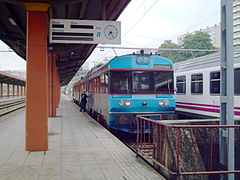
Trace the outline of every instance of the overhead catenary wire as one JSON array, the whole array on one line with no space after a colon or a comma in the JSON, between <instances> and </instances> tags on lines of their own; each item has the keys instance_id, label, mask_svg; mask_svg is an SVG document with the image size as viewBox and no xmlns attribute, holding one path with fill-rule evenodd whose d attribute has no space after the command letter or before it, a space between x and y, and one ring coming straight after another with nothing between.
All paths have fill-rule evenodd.
<instances>
[{"instance_id":1,"label":"overhead catenary wire","mask_svg":"<svg viewBox=\"0 0 240 180\"><path fill-rule=\"evenodd\" d=\"M128 30L123 36L122 39L135 27L146 14L156 5L159 0L157 0L143 13L142 17L141 15L140 17Z\"/></svg>"},{"instance_id":2,"label":"overhead catenary wire","mask_svg":"<svg viewBox=\"0 0 240 180\"><path fill-rule=\"evenodd\" d=\"M135 27L146 14L156 5L159 0L157 0L145 11L144 12L140 17L128 30L123 36L122 38L123 40L125 36ZM138 10L141 6L142 5L146 2L142 1L144 2L142 3L141 4L137 9L135 12L138 11ZM115 55L117 54L115 50L113 48L109 48L107 49L112 49ZM110 53L110 52L106 52L102 57L108 56L106 55ZM97 46L98 49L100 46ZM115 48L118 49L120 48ZM100 49L102 49L101 47Z\"/></svg>"},{"instance_id":3,"label":"overhead catenary wire","mask_svg":"<svg viewBox=\"0 0 240 180\"><path fill-rule=\"evenodd\" d=\"M188 32L189 29L192 29L205 22L216 16L220 14L220 11L219 11L215 13L207 18L206 18L195 24L190 27L187 28L183 31L179 33L172 36L171 37L170 39L174 37L176 37L185 33Z\"/></svg>"},{"instance_id":4,"label":"overhead catenary wire","mask_svg":"<svg viewBox=\"0 0 240 180\"><path fill-rule=\"evenodd\" d=\"M120 47L114 46L97 46L97 48L104 49L119 49L134 50L139 50L160 51L162 50L167 51L187 51L202 52L217 52L221 50L219 49L191 49L175 48L149 48L133 47L122 47L118 46Z\"/></svg>"}]
</instances>

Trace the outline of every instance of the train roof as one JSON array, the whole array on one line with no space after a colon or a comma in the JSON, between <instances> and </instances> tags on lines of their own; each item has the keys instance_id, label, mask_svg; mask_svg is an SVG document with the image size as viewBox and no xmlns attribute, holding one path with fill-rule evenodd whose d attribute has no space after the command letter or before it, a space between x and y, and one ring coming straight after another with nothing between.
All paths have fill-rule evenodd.
<instances>
[{"instance_id":1,"label":"train roof","mask_svg":"<svg viewBox=\"0 0 240 180\"><path fill-rule=\"evenodd\" d=\"M173 62L169 59L165 57L161 56L160 56L157 54L147 53L149 54L143 53L144 54L138 53L131 53L133 54L128 54L120 56L116 56L110 59L105 60L105 61L100 63L95 66L90 70L88 72L85 77L84 77L78 81L74 83L74 86L78 85L82 82L83 82L87 79L91 79L94 75L94 77L104 71L104 69L107 69L108 68L108 64L113 60L117 58L119 58L129 56L135 56L133 55L140 56L138 55L147 56L157 56L162 58L163 59L168 60L172 63Z\"/></svg>"},{"instance_id":2,"label":"train roof","mask_svg":"<svg viewBox=\"0 0 240 180\"><path fill-rule=\"evenodd\" d=\"M171 60L165 57L160 56L156 54L150 54L152 53L148 54L144 53L145 54L138 53L134 53L132 54L128 54L120 56L116 56L110 59L106 60L103 62L98 64L91 69L83 79L84 80L90 77L91 77L92 74L98 74L98 72L102 72L103 69L107 68L108 64L112 61L118 58L130 56L141 56L139 55L146 56L157 56L167 60L171 61Z\"/></svg>"},{"instance_id":3,"label":"train roof","mask_svg":"<svg viewBox=\"0 0 240 180\"><path fill-rule=\"evenodd\" d=\"M220 66L220 59L221 57L220 52L216 52L211 54L187 60L175 63L174 64L174 65L176 72L180 72L192 70L196 70L208 68ZM234 51L234 63L240 63L240 48L235 48Z\"/></svg>"}]
</instances>

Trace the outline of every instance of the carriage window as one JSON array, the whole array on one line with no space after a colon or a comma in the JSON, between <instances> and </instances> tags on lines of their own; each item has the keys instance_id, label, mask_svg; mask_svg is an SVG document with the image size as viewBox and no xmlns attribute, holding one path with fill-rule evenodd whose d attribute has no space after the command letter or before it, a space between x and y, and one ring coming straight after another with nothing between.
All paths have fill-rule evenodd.
<instances>
[{"instance_id":1,"label":"carriage window","mask_svg":"<svg viewBox=\"0 0 240 180\"><path fill-rule=\"evenodd\" d=\"M122 72L111 72L110 80L111 86L111 93L129 93L130 89L131 91L130 85L131 87L131 74L132 76L131 72L124 72L120 71Z\"/></svg>"},{"instance_id":2,"label":"carriage window","mask_svg":"<svg viewBox=\"0 0 240 180\"><path fill-rule=\"evenodd\" d=\"M108 74L106 72L104 75L105 82L104 84L105 90L105 92L108 92Z\"/></svg>"},{"instance_id":3,"label":"carriage window","mask_svg":"<svg viewBox=\"0 0 240 180\"><path fill-rule=\"evenodd\" d=\"M172 93L174 92L173 81L173 72L171 71L156 71L158 72L153 72L154 88L154 92L159 93Z\"/></svg>"},{"instance_id":4,"label":"carriage window","mask_svg":"<svg viewBox=\"0 0 240 180\"><path fill-rule=\"evenodd\" d=\"M145 91L149 92L149 85L150 87L149 78L149 74L150 76L149 72L139 71L135 72L133 72L133 86L134 92L147 92Z\"/></svg>"},{"instance_id":5,"label":"carriage window","mask_svg":"<svg viewBox=\"0 0 240 180\"><path fill-rule=\"evenodd\" d=\"M110 72L110 83L111 93L173 93L173 72L171 71L118 71L114 71Z\"/></svg>"},{"instance_id":6,"label":"carriage window","mask_svg":"<svg viewBox=\"0 0 240 180\"><path fill-rule=\"evenodd\" d=\"M86 85L87 87L86 88L88 89L86 89L89 93L90 89L90 81L86 81Z\"/></svg>"},{"instance_id":7,"label":"carriage window","mask_svg":"<svg viewBox=\"0 0 240 180\"><path fill-rule=\"evenodd\" d=\"M106 73L104 74L105 78L105 84L109 85L108 84L108 74Z\"/></svg>"},{"instance_id":8,"label":"carriage window","mask_svg":"<svg viewBox=\"0 0 240 180\"><path fill-rule=\"evenodd\" d=\"M100 77L100 92L105 92L104 83L105 83L104 78L104 74L101 74Z\"/></svg>"},{"instance_id":9,"label":"carriage window","mask_svg":"<svg viewBox=\"0 0 240 180\"><path fill-rule=\"evenodd\" d=\"M234 68L234 91L235 95L240 95L240 68L236 68L235 70Z\"/></svg>"},{"instance_id":10,"label":"carriage window","mask_svg":"<svg viewBox=\"0 0 240 180\"><path fill-rule=\"evenodd\" d=\"M203 75L201 74L195 74L191 76L191 93L194 94L202 94L203 92Z\"/></svg>"},{"instance_id":11,"label":"carriage window","mask_svg":"<svg viewBox=\"0 0 240 180\"><path fill-rule=\"evenodd\" d=\"M98 85L98 83L96 77L94 80L94 92L99 92L97 91Z\"/></svg>"},{"instance_id":12,"label":"carriage window","mask_svg":"<svg viewBox=\"0 0 240 180\"><path fill-rule=\"evenodd\" d=\"M186 94L186 76L179 76L178 75L176 84L177 88L177 93L182 94Z\"/></svg>"},{"instance_id":13,"label":"carriage window","mask_svg":"<svg viewBox=\"0 0 240 180\"><path fill-rule=\"evenodd\" d=\"M211 72L210 75L210 94L220 94L220 73L219 71L217 72Z\"/></svg>"},{"instance_id":14,"label":"carriage window","mask_svg":"<svg viewBox=\"0 0 240 180\"><path fill-rule=\"evenodd\" d=\"M101 74L100 77L101 84L104 84L104 74Z\"/></svg>"}]
</instances>

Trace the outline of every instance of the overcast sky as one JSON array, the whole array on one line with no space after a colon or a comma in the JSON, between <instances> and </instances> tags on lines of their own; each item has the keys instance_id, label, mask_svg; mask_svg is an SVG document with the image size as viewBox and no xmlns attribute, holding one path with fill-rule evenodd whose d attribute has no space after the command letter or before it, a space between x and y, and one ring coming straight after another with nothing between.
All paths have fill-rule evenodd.
<instances>
[{"instance_id":1,"label":"overcast sky","mask_svg":"<svg viewBox=\"0 0 240 180\"><path fill-rule=\"evenodd\" d=\"M122 30L122 42L121 46L126 47L138 47L157 48L165 40L170 39L176 42L177 36L190 32L219 24L220 20L220 0L145 0L131 0L131 1L118 20L121 21ZM0 52L0 70L25 70L25 61L13 53ZM115 55L113 50L108 50L100 51L100 49L95 49L91 56L89 57L88 61L100 61L106 57L110 57ZM115 50L118 55L134 52L132 51ZM9 49L4 43L0 43L0 51Z\"/></svg>"},{"instance_id":2,"label":"overcast sky","mask_svg":"<svg viewBox=\"0 0 240 180\"><path fill-rule=\"evenodd\" d=\"M192 32L196 30L203 29L220 23L220 0L149 0L132 0L130 3L121 15L118 20L121 21L122 29L122 47L137 47L154 48L158 48L163 41L170 39L177 43L177 36L184 34L188 32ZM110 57L115 56L114 51L110 49L102 51L99 49L95 49L91 56L89 57L88 61L95 61L99 62L106 57ZM119 50L115 49L116 55L120 55L133 52L133 50ZM89 65L87 62L85 65ZM114 46L112 45L106 45L109 46Z\"/></svg>"}]
</instances>

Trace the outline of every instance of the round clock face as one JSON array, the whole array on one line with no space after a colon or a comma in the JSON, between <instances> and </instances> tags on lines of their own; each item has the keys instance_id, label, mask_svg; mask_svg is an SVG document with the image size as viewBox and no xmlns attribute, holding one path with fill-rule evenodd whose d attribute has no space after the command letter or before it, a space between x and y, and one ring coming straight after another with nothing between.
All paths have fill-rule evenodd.
<instances>
[{"instance_id":1,"label":"round clock face","mask_svg":"<svg viewBox=\"0 0 240 180\"><path fill-rule=\"evenodd\" d=\"M113 25L109 25L105 27L104 30L104 36L107 38L105 39L112 40L114 39L117 38L118 34L118 30L117 27L116 27Z\"/></svg>"}]
</instances>

